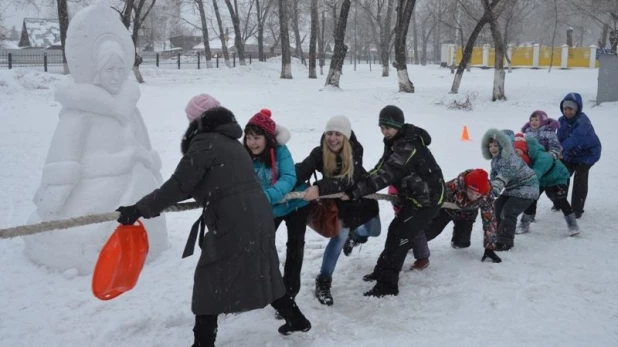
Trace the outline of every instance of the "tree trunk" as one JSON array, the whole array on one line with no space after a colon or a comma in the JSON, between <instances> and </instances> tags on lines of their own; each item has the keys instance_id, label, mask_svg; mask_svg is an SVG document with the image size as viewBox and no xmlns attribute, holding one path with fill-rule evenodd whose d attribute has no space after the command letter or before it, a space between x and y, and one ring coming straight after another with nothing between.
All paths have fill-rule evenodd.
<instances>
[{"instance_id":1,"label":"tree trunk","mask_svg":"<svg viewBox=\"0 0 618 347\"><path fill-rule=\"evenodd\" d=\"M311 26L309 50L309 78L317 78L316 69L316 44L318 33L318 23L319 19L318 14L318 0L311 0Z\"/></svg>"},{"instance_id":2,"label":"tree trunk","mask_svg":"<svg viewBox=\"0 0 618 347\"><path fill-rule=\"evenodd\" d=\"M224 30L218 5L217 0L212 0L213 2L213 8L215 12L216 17L219 29L219 35L222 45L222 51L224 58L225 64L228 68L231 67L227 45L226 35Z\"/></svg>"},{"instance_id":3,"label":"tree trunk","mask_svg":"<svg viewBox=\"0 0 618 347\"><path fill-rule=\"evenodd\" d=\"M66 75L70 73L67 62L66 58L65 49L66 35L69 23L69 18L68 11L67 0L57 0L58 14L60 30L60 35L62 48L63 68L63 73Z\"/></svg>"},{"instance_id":4,"label":"tree trunk","mask_svg":"<svg viewBox=\"0 0 618 347\"><path fill-rule=\"evenodd\" d=\"M290 0L293 1L292 16L292 22L295 39L295 46L296 44L295 53L296 55L303 65L306 65L306 63L302 49L302 42L300 34L299 24L298 2L301 0Z\"/></svg>"},{"instance_id":5,"label":"tree trunk","mask_svg":"<svg viewBox=\"0 0 618 347\"><path fill-rule=\"evenodd\" d=\"M273 0L267 0L266 6L262 9L260 5L260 0L256 0L256 7L258 26L257 35L258 45L258 49L259 61L266 61L266 58L264 54L264 26Z\"/></svg>"},{"instance_id":6,"label":"tree trunk","mask_svg":"<svg viewBox=\"0 0 618 347\"><path fill-rule=\"evenodd\" d=\"M388 77L390 68L389 64L390 56L391 32L392 15L394 11L395 4L395 0L388 0L386 11L385 19L381 35L381 45L380 49L382 66L382 77Z\"/></svg>"},{"instance_id":7,"label":"tree trunk","mask_svg":"<svg viewBox=\"0 0 618 347\"><path fill-rule=\"evenodd\" d=\"M608 35L610 28L610 27L606 22L603 26L601 34L601 36L599 39L598 43L598 47L601 49L605 49L607 43Z\"/></svg>"},{"instance_id":8,"label":"tree trunk","mask_svg":"<svg viewBox=\"0 0 618 347\"><path fill-rule=\"evenodd\" d=\"M245 58L244 49L244 45L241 32L239 18L239 14L235 12L234 7L231 2L231 0L224 0L227 6L232 20L235 36L234 43L239 62L241 66L246 65Z\"/></svg>"},{"instance_id":9,"label":"tree trunk","mask_svg":"<svg viewBox=\"0 0 618 347\"><path fill-rule=\"evenodd\" d=\"M487 15L483 15L472 31L464 48L463 53L462 59L457 69L452 85L450 93L453 94L457 94L458 92L463 75L467 68L472 56L474 46L476 41L484 26L487 24L488 20Z\"/></svg>"},{"instance_id":10,"label":"tree trunk","mask_svg":"<svg viewBox=\"0 0 618 347\"><path fill-rule=\"evenodd\" d=\"M492 97L492 101L502 100L506 100L505 91L505 76L506 76L504 68L505 50L505 46L502 37L493 9L489 3L489 0L483 0L483 5L488 18L494 44L495 50L494 73L494 80ZM494 0L495 4L500 0Z\"/></svg>"},{"instance_id":11,"label":"tree trunk","mask_svg":"<svg viewBox=\"0 0 618 347\"><path fill-rule=\"evenodd\" d=\"M202 29L202 36L204 44L204 48L206 64L207 68L212 68L212 55L209 43L209 38L206 19L205 8L202 0L195 0L197 5L200 16Z\"/></svg>"},{"instance_id":12,"label":"tree trunk","mask_svg":"<svg viewBox=\"0 0 618 347\"><path fill-rule=\"evenodd\" d=\"M292 79L291 60L289 37L287 5L287 0L279 0L280 34L280 38L282 54L282 67L281 74L280 78L285 79Z\"/></svg>"},{"instance_id":13,"label":"tree trunk","mask_svg":"<svg viewBox=\"0 0 618 347\"><path fill-rule=\"evenodd\" d=\"M414 64L419 65L420 63L419 55L418 38L418 28L416 18L416 13L414 10L412 15L413 35L413 48L414 60Z\"/></svg>"},{"instance_id":14,"label":"tree trunk","mask_svg":"<svg viewBox=\"0 0 618 347\"><path fill-rule=\"evenodd\" d=\"M323 75L323 68L325 64L325 31L325 13L326 12L322 11L322 18L321 23L320 34L318 42L319 60L320 71L320 75Z\"/></svg>"},{"instance_id":15,"label":"tree trunk","mask_svg":"<svg viewBox=\"0 0 618 347\"><path fill-rule=\"evenodd\" d=\"M400 92L414 93L415 89L413 83L410 81L407 69L406 52L406 42L408 29L416 0L398 0L397 13L397 18L395 30L395 66L397 70L399 89Z\"/></svg>"},{"instance_id":16,"label":"tree trunk","mask_svg":"<svg viewBox=\"0 0 618 347\"><path fill-rule=\"evenodd\" d=\"M327 75L325 86L330 86L339 88L339 82L344 62L348 47L345 44L345 33L349 11L351 4L351 0L344 0L341 6L339 17L337 21L337 26L335 31L333 56L331 60L329 71Z\"/></svg>"}]
</instances>

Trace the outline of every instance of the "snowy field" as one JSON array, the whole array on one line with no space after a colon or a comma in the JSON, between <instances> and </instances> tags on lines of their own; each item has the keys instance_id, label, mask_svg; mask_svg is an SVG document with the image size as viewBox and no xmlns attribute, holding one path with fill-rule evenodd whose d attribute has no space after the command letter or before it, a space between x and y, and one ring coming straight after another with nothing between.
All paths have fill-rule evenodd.
<instances>
[{"instance_id":1,"label":"snowy field","mask_svg":"<svg viewBox=\"0 0 618 347\"><path fill-rule=\"evenodd\" d=\"M183 109L189 98L198 93L210 93L233 111L242 125L261 108L272 108L274 120L292 130L290 149L296 161L302 160L318 142L328 118L341 113L351 118L354 131L365 148L364 167L371 168L382 154L382 139L377 123L379 109L391 103L403 108L407 121L426 129L433 136L431 147L448 180L467 168L489 168L489 161L483 160L478 142L485 130L491 127L519 130L534 109L543 109L553 118L560 116L558 104L566 92L581 92L587 112L603 144L602 160L592 168L586 212L580 221L581 235L567 239L563 214L551 212L549 200L543 196L530 234L516 236L514 250L502 254L502 264L480 263L483 252L481 222L476 223L470 248L456 251L450 247L451 227L431 243L431 266L422 272L407 271L414 260L410 252L400 279L400 296L378 299L361 296L373 286L362 281L362 276L371 271L384 243L387 227L394 215L390 204L381 202L382 235L355 250L350 257L341 256L333 280L334 307L321 306L312 294L326 240L308 229L301 291L296 301L314 326L310 332L281 337L276 330L282 321L275 320L273 308L219 317L218 346L618 346L618 235L616 226L618 141L613 138L618 124L618 102L592 107L596 92L597 70L514 70L506 79L507 102L490 102L493 71L476 69L465 74L459 96L448 95L453 77L447 68L410 66L410 74L418 93L397 93L396 72L384 79L378 66L359 65L357 71L346 64L341 81L342 91L322 90L325 76L309 81L305 67L293 65L294 80L279 80L280 62L275 61L231 69L203 70L143 70L147 83L141 86L142 97L138 105L148 127L154 148L161 154L163 178L170 177L180 156L180 141L187 124ZM146 266L135 289L107 303L92 296L90 278L54 272L31 263L23 254L23 239L0 240L0 347L27 346L163 346L191 346L194 319L190 307L193 273L198 256L180 260L191 223L200 215L197 211L167 214L170 247L161 257ZM15 70L0 72L0 227L23 225L33 211L32 197L40 182L41 172L60 108L53 98L53 88L64 76ZM453 99L464 99L467 94L476 94L473 111L449 110L446 105ZM281 261L285 260L285 232L283 224L276 236ZM459 141L463 125L469 126L471 142Z\"/></svg>"}]
</instances>

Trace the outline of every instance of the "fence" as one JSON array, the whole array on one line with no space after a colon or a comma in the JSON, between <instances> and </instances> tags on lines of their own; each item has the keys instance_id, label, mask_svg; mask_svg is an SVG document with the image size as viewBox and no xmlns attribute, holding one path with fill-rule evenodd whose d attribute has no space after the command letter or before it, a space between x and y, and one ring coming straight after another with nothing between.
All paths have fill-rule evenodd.
<instances>
[{"instance_id":1,"label":"fence","mask_svg":"<svg viewBox=\"0 0 618 347\"><path fill-rule=\"evenodd\" d=\"M597 47L593 45L589 47L570 47L566 45L559 47L547 47L536 44L531 47L515 47L512 45L508 45L507 50L507 54L511 62L511 67L526 67L537 68L553 66L565 69L570 68L589 68L593 69L599 67ZM474 47L469 65L478 67L489 68L494 66L495 50L488 45L480 47ZM455 65L459 65L462 59L462 49L453 44L447 44L442 46L442 64L448 66ZM508 66L508 62L505 58L505 66Z\"/></svg>"},{"instance_id":2,"label":"fence","mask_svg":"<svg viewBox=\"0 0 618 347\"><path fill-rule=\"evenodd\" d=\"M63 73L62 50L0 49L0 69L25 68L54 73ZM169 69L198 69L207 68L204 52L195 52L187 54L183 54L174 52L141 52L142 65L149 65ZM225 66L225 62L221 54L213 54L211 62L213 68L217 68ZM246 52L246 62L249 64L258 59L257 54L253 52ZM235 51L229 54L231 67L235 67L238 62ZM278 55L265 52L264 54L266 58L271 58Z\"/></svg>"}]
</instances>

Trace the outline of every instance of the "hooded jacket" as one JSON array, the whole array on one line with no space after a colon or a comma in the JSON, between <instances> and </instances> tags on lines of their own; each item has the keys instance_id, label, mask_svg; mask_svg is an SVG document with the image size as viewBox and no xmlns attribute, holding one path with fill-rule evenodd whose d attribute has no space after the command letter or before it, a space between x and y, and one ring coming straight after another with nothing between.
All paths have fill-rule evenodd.
<instances>
[{"instance_id":1,"label":"hooded jacket","mask_svg":"<svg viewBox=\"0 0 618 347\"><path fill-rule=\"evenodd\" d=\"M282 217L298 209L308 205L308 203L302 199L295 199L280 203L287 193L294 191L303 191L308 187L305 185L296 186L297 182L296 170L292 156L286 145L290 138L290 133L288 129L282 126L277 124L275 133L277 145L274 150L275 154L275 159L276 171L277 176L273 185L273 172L272 167L268 167L259 157L253 157L253 167L257 177L272 207L274 216L277 217Z\"/></svg>"},{"instance_id":2,"label":"hooded jacket","mask_svg":"<svg viewBox=\"0 0 618 347\"><path fill-rule=\"evenodd\" d=\"M431 137L425 130L410 124L405 124L392 139L384 139L384 154L375 167L368 175L358 182L350 192L352 198L358 198L378 191L390 185L394 186L402 203L411 203L417 207L433 207L442 205L445 192L444 181L441 169L428 147L431 142Z\"/></svg>"},{"instance_id":3,"label":"hooded jacket","mask_svg":"<svg viewBox=\"0 0 618 347\"><path fill-rule=\"evenodd\" d=\"M558 120L560 124L557 134L558 139L562 147L564 161L570 163L591 165L595 163L600 159L602 148L601 143L588 117L583 111L583 104L581 95L577 93L568 93L560 103L560 108L561 112L564 101L569 100L573 101L579 106L576 114L572 119L568 119L563 115Z\"/></svg>"},{"instance_id":4,"label":"hooded jacket","mask_svg":"<svg viewBox=\"0 0 618 347\"><path fill-rule=\"evenodd\" d=\"M525 163L514 151L513 144L507 135L503 132L497 129L489 129L484 135L481 142L482 153L484 158L491 161L491 168L490 177L492 189L499 191L504 190L503 195L519 198L537 200L539 195L539 184L538 179L534 171L529 167ZM500 149L498 156L493 157L489 150L489 142L493 139L497 141Z\"/></svg>"},{"instance_id":5,"label":"hooded jacket","mask_svg":"<svg viewBox=\"0 0 618 347\"><path fill-rule=\"evenodd\" d=\"M545 114L545 118L541 122L540 127L536 129L532 128L529 121L524 125L521 130L525 135L525 136L534 138L544 147L545 151L557 157L562 153L562 147L558 139L556 131L560 128L560 124L556 119L548 118Z\"/></svg>"},{"instance_id":6,"label":"hooded jacket","mask_svg":"<svg viewBox=\"0 0 618 347\"><path fill-rule=\"evenodd\" d=\"M566 185L570 176L566 167L562 162L546 152L543 146L534 138L526 138L526 140L528 151L528 155L531 161L530 165L539 179L539 184L541 188L559 185Z\"/></svg>"}]
</instances>

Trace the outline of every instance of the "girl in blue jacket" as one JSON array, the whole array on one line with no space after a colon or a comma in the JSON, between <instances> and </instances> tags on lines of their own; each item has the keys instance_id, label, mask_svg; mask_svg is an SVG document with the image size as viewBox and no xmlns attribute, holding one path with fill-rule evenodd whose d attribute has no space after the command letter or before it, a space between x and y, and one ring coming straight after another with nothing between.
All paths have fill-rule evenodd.
<instances>
[{"instance_id":1,"label":"girl in blue jacket","mask_svg":"<svg viewBox=\"0 0 618 347\"><path fill-rule=\"evenodd\" d=\"M300 289L300 277L304 252L304 244L308 211L308 203L302 199L294 199L281 202L287 193L293 192L297 180L294 161L285 143L290 139L290 131L282 126L276 124L271 118L271 110L263 109L250 119L244 130L243 144L253 159L253 166L257 177L272 207L276 229L282 221L286 222L288 236L283 280L289 295L295 297ZM300 185L297 189L301 192L308 187Z\"/></svg>"},{"instance_id":2,"label":"girl in blue jacket","mask_svg":"<svg viewBox=\"0 0 618 347\"><path fill-rule=\"evenodd\" d=\"M583 104L581 95L577 93L568 93L560 103L560 109L563 115L558 120L560 124L557 135L563 150L563 162L569 171L570 175L574 175L574 181L571 202L576 218L580 218L584 212L584 207L588 189L588 176L590 168L600 159L602 147L599 139L588 117L583 111Z\"/></svg>"}]
</instances>

